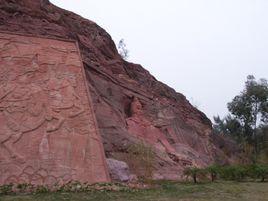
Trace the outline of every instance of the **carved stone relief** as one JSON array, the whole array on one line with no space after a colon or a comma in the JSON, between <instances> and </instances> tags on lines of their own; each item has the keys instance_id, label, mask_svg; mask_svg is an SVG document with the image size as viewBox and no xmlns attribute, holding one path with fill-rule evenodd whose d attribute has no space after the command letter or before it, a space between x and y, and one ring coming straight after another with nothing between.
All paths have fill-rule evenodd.
<instances>
[{"instance_id":1,"label":"carved stone relief","mask_svg":"<svg viewBox=\"0 0 268 201\"><path fill-rule=\"evenodd\" d=\"M0 33L0 184L15 183L50 184L59 183L65 183L72 180L78 180L82 182L104 182L109 181L105 162L103 149L91 104L91 99L87 90L84 71L78 49L74 42Z\"/></svg>"}]
</instances>

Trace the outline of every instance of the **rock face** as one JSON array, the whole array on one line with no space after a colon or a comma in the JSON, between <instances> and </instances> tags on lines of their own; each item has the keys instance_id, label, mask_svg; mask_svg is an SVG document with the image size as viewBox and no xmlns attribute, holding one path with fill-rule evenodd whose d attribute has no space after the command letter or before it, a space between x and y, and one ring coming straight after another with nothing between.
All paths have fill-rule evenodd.
<instances>
[{"instance_id":1,"label":"rock face","mask_svg":"<svg viewBox=\"0 0 268 201\"><path fill-rule=\"evenodd\" d=\"M176 92L171 88L157 80L148 72L142 66L124 61L118 53L115 45L108 33L96 24L77 15L59 8L46 1L32 0L0 0L0 30L15 33L23 33L55 38L77 40L86 72L88 87L93 97L93 105L103 142L106 157L122 160L122 156L128 155L128 148L131 144L143 141L154 148L156 154L154 172L157 178L166 179L180 179L184 168L190 165L205 166L215 161L215 157L222 157L225 153L216 154L219 149L211 137L212 126L210 120L201 112L192 106L182 94Z\"/></svg>"},{"instance_id":2,"label":"rock face","mask_svg":"<svg viewBox=\"0 0 268 201\"><path fill-rule=\"evenodd\" d=\"M106 165L103 148L95 118L90 97L87 88L83 66L76 43L72 42L0 33L0 109L0 153L1 157L0 164L0 184L19 183L29 183L37 185L53 185L57 183L65 183L76 180L83 182L105 182L110 181Z\"/></svg>"}]
</instances>

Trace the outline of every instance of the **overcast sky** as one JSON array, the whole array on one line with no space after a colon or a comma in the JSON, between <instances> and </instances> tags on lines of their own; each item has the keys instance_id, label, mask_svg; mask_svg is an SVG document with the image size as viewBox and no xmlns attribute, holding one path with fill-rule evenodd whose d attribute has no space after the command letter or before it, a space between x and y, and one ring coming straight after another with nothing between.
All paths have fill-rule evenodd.
<instances>
[{"instance_id":1,"label":"overcast sky","mask_svg":"<svg viewBox=\"0 0 268 201\"><path fill-rule=\"evenodd\" d=\"M247 75L252 74L259 78L268 78L268 0L137 0L133 1L127 0L50 0L54 5L73 11L82 16L94 21L106 30L112 37L116 44L123 37L130 52L130 61L141 64L159 80L167 84L185 95L190 101L211 118L218 114L222 116L227 114L226 104L243 89L243 85Z\"/></svg>"}]
</instances>

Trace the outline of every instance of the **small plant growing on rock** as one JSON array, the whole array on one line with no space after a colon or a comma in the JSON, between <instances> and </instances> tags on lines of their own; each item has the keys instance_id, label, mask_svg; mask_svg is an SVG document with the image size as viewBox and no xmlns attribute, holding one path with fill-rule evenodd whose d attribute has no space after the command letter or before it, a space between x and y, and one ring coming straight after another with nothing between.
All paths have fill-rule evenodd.
<instances>
[{"instance_id":1,"label":"small plant growing on rock","mask_svg":"<svg viewBox=\"0 0 268 201\"><path fill-rule=\"evenodd\" d=\"M154 167L155 161L155 156L156 158L154 151L152 147L144 142L141 142L130 146L127 151L128 151L129 155L129 160L128 162L130 166L137 175L141 181L145 182L151 180L153 176Z\"/></svg>"},{"instance_id":2,"label":"small plant growing on rock","mask_svg":"<svg viewBox=\"0 0 268 201\"><path fill-rule=\"evenodd\" d=\"M118 47L118 51L120 55L122 58L123 59L127 60L129 56L129 50L128 50L126 45L124 41L124 39L121 39L118 44L117 49Z\"/></svg>"}]
</instances>

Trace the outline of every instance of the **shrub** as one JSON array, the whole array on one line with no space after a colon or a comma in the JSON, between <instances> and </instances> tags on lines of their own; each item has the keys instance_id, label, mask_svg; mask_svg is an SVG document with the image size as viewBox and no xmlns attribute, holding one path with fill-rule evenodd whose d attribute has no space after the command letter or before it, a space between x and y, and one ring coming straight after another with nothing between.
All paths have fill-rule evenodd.
<instances>
[{"instance_id":1,"label":"shrub","mask_svg":"<svg viewBox=\"0 0 268 201\"><path fill-rule=\"evenodd\" d=\"M219 172L220 174L221 167L217 165L212 165L208 167L205 169L206 172L210 174L211 181L213 182L217 179Z\"/></svg>"},{"instance_id":2,"label":"shrub","mask_svg":"<svg viewBox=\"0 0 268 201\"><path fill-rule=\"evenodd\" d=\"M25 193L32 192L35 188L35 186L31 184L25 183L19 183L21 184L17 184L15 189L16 189L17 192L21 193Z\"/></svg>"},{"instance_id":3,"label":"shrub","mask_svg":"<svg viewBox=\"0 0 268 201\"><path fill-rule=\"evenodd\" d=\"M229 180L242 181L248 174L247 168L244 166L238 165L234 165L236 166L226 166L221 168L220 173L221 178L224 179Z\"/></svg>"},{"instance_id":4,"label":"shrub","mask_svg":"<svg viewBox=\"0 0 268 201\"><path fill-rule=\"evenodd\" d=\"M43 193L47 193L50 192L49 188L46 186L38 185L35 189L35 193L39 194Z\"/></svg>"},{"instance_id":5,"label":"shrub","mask_svg":"<svg viewBox=\"0 0 268 201\"><path fill-rule=\"evenodd\" d=\"M13 186L15 185L11 184L5 184L7 185L0 186L0 195L7 195L13 193Z\"/></svg>"},{"instance_id":6,"label":"shrub","mask_svg":"<svg viewBox=\"0 0 268 201\"><path fill-rule=\"evenodd\" d=\"M156 156L152 147L144 142L139 142L141 143L134 144L130 146L127 150L128 154L128 159L127 161L130 167L137 175L140 180L144 182L148 182L152 179L154 170L155 160Z\"/></svg>"},{"instance_id":7,"label":"shrub","mask_svg":"<svg viewBox=\"0 0 268 201\"><path fill-rule=\"evenodd\" d=\"M184 171L184 176L185 174L188 178L189 176L192 177L194 183L197 183L198 182L197 179L198 176L202 176L206 173L205 172L204 170L199 168L194 167L192 168L186 168Z\"/></svg>"},{"instance_id":8,"label":"shrub","mask_svg":"<svg viewBox=\"0 0 268 201\"><path fill-rule=\"evenodd\" d=\"M255 179L261 179L261 183L262 181L263 183L268 176L268 165L255 164L250 166L249 165L248 171L250 176Z\"/></svg>"}]
</instances>

